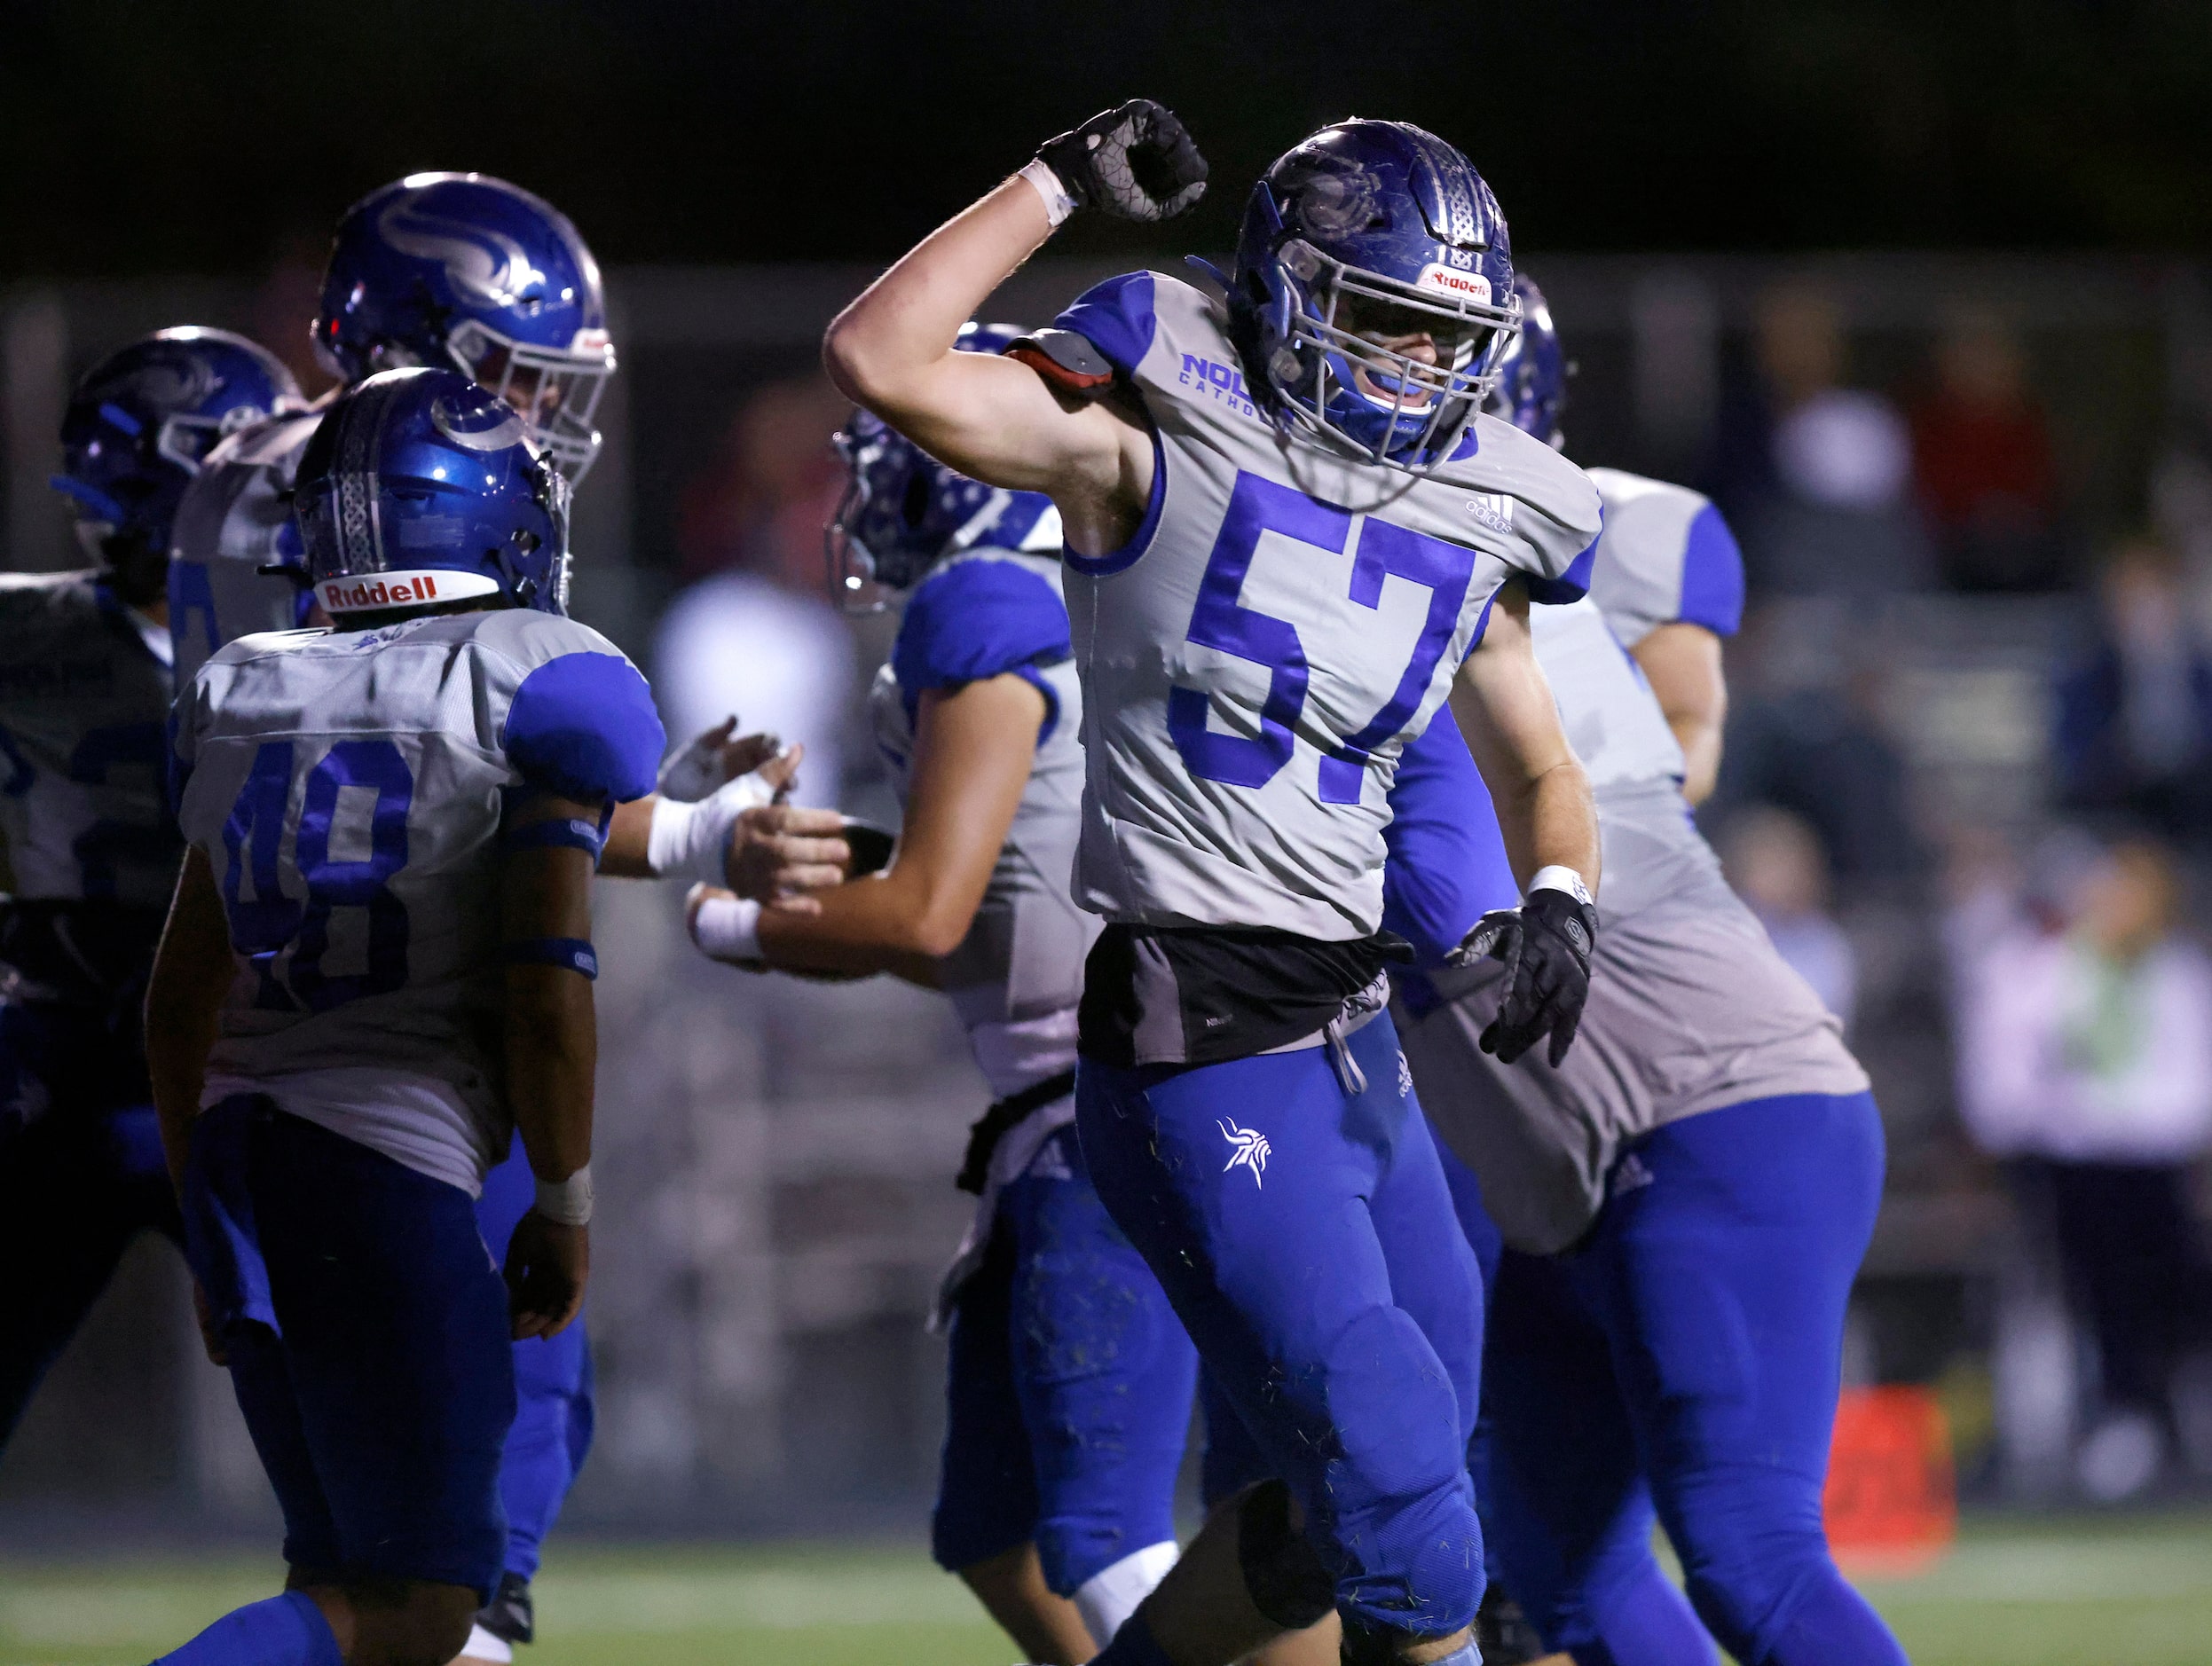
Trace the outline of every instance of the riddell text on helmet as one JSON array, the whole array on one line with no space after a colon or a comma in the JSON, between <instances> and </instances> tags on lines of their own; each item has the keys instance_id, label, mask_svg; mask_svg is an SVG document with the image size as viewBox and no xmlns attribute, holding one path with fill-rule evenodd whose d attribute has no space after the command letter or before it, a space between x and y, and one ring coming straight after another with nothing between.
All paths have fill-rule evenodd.
<instances>
[{"instance_id":1,"label":"riddell text on helmet","mask_svg":"<svg viewBox=\"0 0 2212 1666\"><path fill-rule=\"evenodd\" d=\"M422 573L368 580L328 580L319 586L321 602L327 611L356 610L440 600L437 575Z\"/></svg>"}]
</instances>

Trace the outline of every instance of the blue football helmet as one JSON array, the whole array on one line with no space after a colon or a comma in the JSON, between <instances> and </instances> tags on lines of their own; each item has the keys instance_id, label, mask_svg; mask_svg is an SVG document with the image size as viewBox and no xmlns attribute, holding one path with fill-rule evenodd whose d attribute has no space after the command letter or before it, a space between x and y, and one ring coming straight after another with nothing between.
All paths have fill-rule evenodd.
<instances>
[{"instance_id":1,"label":"blue football helmet","mask_svg":"<svg viewBox=\"0 0 2212 1666\"><path fill-rule=\"evenodd\" d=\"M1450 145L1411 123L1353 119L1320 130L1277 161L1254 188L1240 236L1229 293L1232 334L1270 414L1287 431L1363 460L1423 474L1450 456L1494 382L1498 361L1519 326L1507 225L1492 192L1465 157ZM1424 358L1413 338L1430 342Z\"/></svg>"},{"instance_id":2,"label":"blue football helmet","mask_svg":"<svg viewBox=\"0 0 2212 1666\"><path fill-rule=\"evenodd\" d=\"M258 344L228 331L183 326L156 332L106 357L83 377L67 407L61 428L64 468L51 483L75 501L78 537L91 555L107 566L119 593L136 606L155 600L165 587L171 518L209 450L225 435L303 401L287 367Z\"/></svg>"},{"instance_id":3,"label":"blue football helmet","mask_svg":"<svg viewBox=\"0 0 2212 1666\"><path fill-rule=\"evenodd\" d=\"M294 507L315 600L335 617L349 613L421 609L497 594L508 604L566 614L569 483L528 440L515 409L454 370L421 367L379 373L342 393L331 405L310 440L299 467Z\"/></svg>"},{"instance_id":4,"label":"blue football helmet","mask_svg":"<svg viewBox=\"0 0 2212 1666\"><path fill-rule=\"evenodd\" d=\"M352 382L388 368L451 364L521 412L530 436L573 483L585 474L601 445L591 420L617 358L607 328L601 275L596 261L570 221L541 199L510 184L479 174L426 173L408 177L372 193L345 212L336 230L313 333L317 350L335 373Z\"/></svg>"},{"instance_id":5,"label":"blue football helmet","mask_svg":"<svg viewBox=\"0 0 2212 1666\"><path fill-rule=\"evenodd\" d=\"M893 593L910 588L944 555L979 545L1019 550L1059 550L1062 540L1059 513L1045 494L993 488L947 468L867 411L856 411L833 441L847 469L847 486L825 535L831 593L845 610L859 613L881 611ZM1024 333L1015 326L970 323L963 327L953 344L959 350L1000 354Z\"/></svg>"},{"instance_id":6,"label":"blue football helmet","mask_svg":"<svg viewBox=\"0 0 2212 1666\"><path fill-rule=\"evenodd\" d=\"M1564 354L1548 305L1539 288L1523 272L1516 275L1514 288L1521 305L1520 332L1498 365L1498 380L1484 408L1557 449L1564 446L1563 420L1570 365Z\"/></svg>"}]
</instances>

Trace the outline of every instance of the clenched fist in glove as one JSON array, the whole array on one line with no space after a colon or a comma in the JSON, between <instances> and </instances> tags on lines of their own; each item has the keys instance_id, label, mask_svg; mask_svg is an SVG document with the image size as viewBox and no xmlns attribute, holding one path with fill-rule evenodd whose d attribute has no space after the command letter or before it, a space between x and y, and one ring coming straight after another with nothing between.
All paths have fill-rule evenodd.
<instances>
[{"instance_id":1,"label":"clenched fist in glove","mask_svg":"<svg viewBox=\"0 0 2212 1666\"><path fill-rule=\"evenodd\" d=\"M1547 882L1550 869L1539 876L1519 908L1487 913L1448 958L1451 964L1467 966L1486 956L1499 960L1506 970L1499 1012L1479 1037L1482 1049L1511 1065L1548 1033L1550 1065L1558 1067L1573 1041L1587 996L1597 918L1586 890L1576 877L1571 891Z\"/></svg>"},{"instance_id":2,"label":"clenched fist in glove","mask_svg":"<svg viewBox=\"0 0 2212 1666\"><path fill-rule=\"evenodd\" d=\"M1046 143L1024 173L1044 196L1055 225L1076 207L1092 207L1119 217L1143 222L1161 221L1179 215L1194 204L1204 192L1208 167L1175 114L1151 99L1135 99L1097 115L1074 130Z\"/></svg>"}]
</instances>

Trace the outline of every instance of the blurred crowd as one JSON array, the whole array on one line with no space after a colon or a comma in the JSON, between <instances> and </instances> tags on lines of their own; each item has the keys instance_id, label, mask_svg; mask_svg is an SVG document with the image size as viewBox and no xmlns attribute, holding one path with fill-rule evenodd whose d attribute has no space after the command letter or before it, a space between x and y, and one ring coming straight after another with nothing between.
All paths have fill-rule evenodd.
<instances>
[{"instance_id":1,"label":"blurred crowd","mask_svg":"<svg viewBox=\"0 0 2212 1666\"><path fill-rule=\"evenodd\" d=\"M2204 1204L2212 1135L2212 971L2205 905L2212 869L2211 502L2200 459L2170 452L2120 524L2094 524L2079 505L2082 464L2027 341L1994 309L1964 307L1936 321L1915 368L1883 385L1858 373L1836 297L1811 286L1783 285L1766 296L1723 403L1704 484L1740 531L1755 609L1728 660L1735 700L1721 787L1707 813L1737 884L1791 963L1852 1028L1892 1112L1893 1190L1994 1194L2010 1227L1974 1251L2049 1269L2050 1297L2067 1323L2064 1485L2106 1501L2212 1476L2212 1277ZM1956 738L1958 699L1974 701L1980 752ZM1925 1100L1941 1113L1916 1121L1893 1111Z\"/></svg>"}]
</instances>

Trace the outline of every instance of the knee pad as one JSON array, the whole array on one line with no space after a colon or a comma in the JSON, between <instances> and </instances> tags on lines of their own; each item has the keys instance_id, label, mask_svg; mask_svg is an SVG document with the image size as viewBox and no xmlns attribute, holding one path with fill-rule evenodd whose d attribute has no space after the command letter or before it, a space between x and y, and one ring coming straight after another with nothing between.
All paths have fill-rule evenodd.
<instances>
[{"instance_id":1,"label":"knee pad","mask_svg":"<svg viewBox=\"0 0 2212 1666\"><path fill-rule=\"evenodd\" d=\"M1251 1489L1239 1505L1239 1560L1247 1591L1256 1609L1268 1620L1288 1630L1299 1631L1318 1623L1335 1607L1335 1583L1306 1538L1293 1526L1290 1492L1284 1482L1272 1479Z\"/></svg>"}]
</instances>

